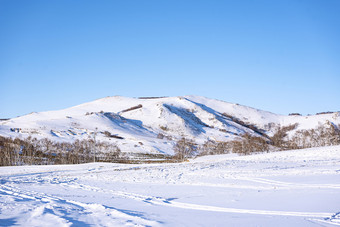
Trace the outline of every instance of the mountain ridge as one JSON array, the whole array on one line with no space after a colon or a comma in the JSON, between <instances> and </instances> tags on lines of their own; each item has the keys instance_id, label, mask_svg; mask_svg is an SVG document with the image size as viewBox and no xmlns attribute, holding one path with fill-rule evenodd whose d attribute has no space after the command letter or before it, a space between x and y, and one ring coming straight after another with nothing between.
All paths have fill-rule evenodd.
<instances>
[{"instance_id":1,"label":"mountain ridge","mask_svg":"<svg viewBox=\"0 0 340 227\"><path fill-rule=\"evenodd\" d=\"M298 124L297 130L315 128L319 125L331 123L336 125L340 124L339 112L308 116L289 116L277 114L237 104L199 96L187 95L189 96L132 98L120 96L110 96L60 110L40 112L35 112L30 114L0 122L0 135L7 137L26 137L31 136L39 139L46 138L56 141L72 142L78 139L90 139L96 134L98 140L117 144L124 152L149 153L160 153L173 154L173 146L180 138L185 137L193 140L199 144L203 144L206 140L219 141L229 141L237 139L246 133L256 136L272 136L277 127Z\"/></svg>"}]
</instances>

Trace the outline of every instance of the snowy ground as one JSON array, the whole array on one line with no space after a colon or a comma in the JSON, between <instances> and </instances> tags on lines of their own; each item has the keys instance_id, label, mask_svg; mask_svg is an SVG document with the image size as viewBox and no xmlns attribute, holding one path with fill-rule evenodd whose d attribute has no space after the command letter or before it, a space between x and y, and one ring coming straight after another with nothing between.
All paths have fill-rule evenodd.
<instances>
[{"instance_id":1,"label":"snowy ground","mask_svg":"<svg viewBox=\"0 0 340 227\"><path fill-rule=\"evenodd\" d=\"M0 226L136 226L282 226L335 226L340 224L340 146L333 147L318 148L262 154L247 156L225 155L201 157L185 163L171 164L134 165L99 163L77 165L0 167Z\"/></svg>"}]
</instances>

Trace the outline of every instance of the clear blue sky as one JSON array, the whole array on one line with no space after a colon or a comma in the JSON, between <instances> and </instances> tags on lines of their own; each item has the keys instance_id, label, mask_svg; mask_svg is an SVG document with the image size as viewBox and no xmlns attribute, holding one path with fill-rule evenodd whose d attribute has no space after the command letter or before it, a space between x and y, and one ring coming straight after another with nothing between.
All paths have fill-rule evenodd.
<instances>
[{"instance_id":1,"label":"clear blue sky","mask_svg":"<svg viewBox=\"0 0 340 227\"><path fill-rule=\"evenodd\" d=\"M293 0L271 1L251 0L247 1L183 0L120 0L101 1L71 0L29 0L0 0L0 118L14 117L36 111L57 110L108 96L119 95L132 97L145 96L177 96L191 94L209 97L250 106L282 114L297 112L304 114L326 111L340 111L340 0Z\"/></svg>"}]
</instances>

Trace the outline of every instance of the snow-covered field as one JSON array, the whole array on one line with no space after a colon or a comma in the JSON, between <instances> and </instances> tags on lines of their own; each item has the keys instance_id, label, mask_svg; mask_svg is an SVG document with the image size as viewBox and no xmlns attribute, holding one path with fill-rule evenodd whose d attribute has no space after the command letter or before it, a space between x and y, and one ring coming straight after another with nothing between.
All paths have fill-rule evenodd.
<instances>
[{"instance_id":1,"label":"snow-covered field","mask_svg":"<svg viewBox=\"0 0 340 227\"><path fill-rule=\"evenodd\" d=\"M0 226L168 226L311 226L331 226L340 225L340 146L271 153L259 154L249 156L225 155L200 157L185 163L167 164L134 165L105 163L95 163L76 165L0 167Z\"/></svg>"}]
</instances>

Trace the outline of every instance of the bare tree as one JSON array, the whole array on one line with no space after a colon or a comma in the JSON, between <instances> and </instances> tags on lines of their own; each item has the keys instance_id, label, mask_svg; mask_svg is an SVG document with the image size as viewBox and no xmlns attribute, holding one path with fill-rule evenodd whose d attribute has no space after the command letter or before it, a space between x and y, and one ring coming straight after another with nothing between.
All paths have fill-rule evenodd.
<instances>
[{"instance_id":1,"label":"bare tree","mask_svg":"<svg viewBox=\"0 0 340 227\"><path fill-rule=\"evenodd\" d=\"M288 132L294 130L299 125L297 124L293 124L291 125L285 126L283 127L279 126L274 134L270 139L271 139L272 145L282 149L289 149L288 142L287 143L287 138Z\"/></svg>"},{"instance_id":2,"label":"bare tree","mask_svg":"<svg viewBox=\"0 0 340 227\"><path fill-rule=\"evenodd\" d=\"M175 157L179 160L183 161L188 158L194 155L197 150L197 145L191 140L183 137L176 143L174 147Z\"/></svg>"},{"instance_id":3,"label":"bare tree","mask_svg":"<svg viewBox=\"0 0 340 227\"><path fill-rule=\"evenodd\" d=\"M222 141L217 142L215 141L209 140L204 143L204 144L200 146L200 154L198 155L206 155L225 154L230 152L231 146L230 142L226 142Z\"/></svg>"}]
</instances>

